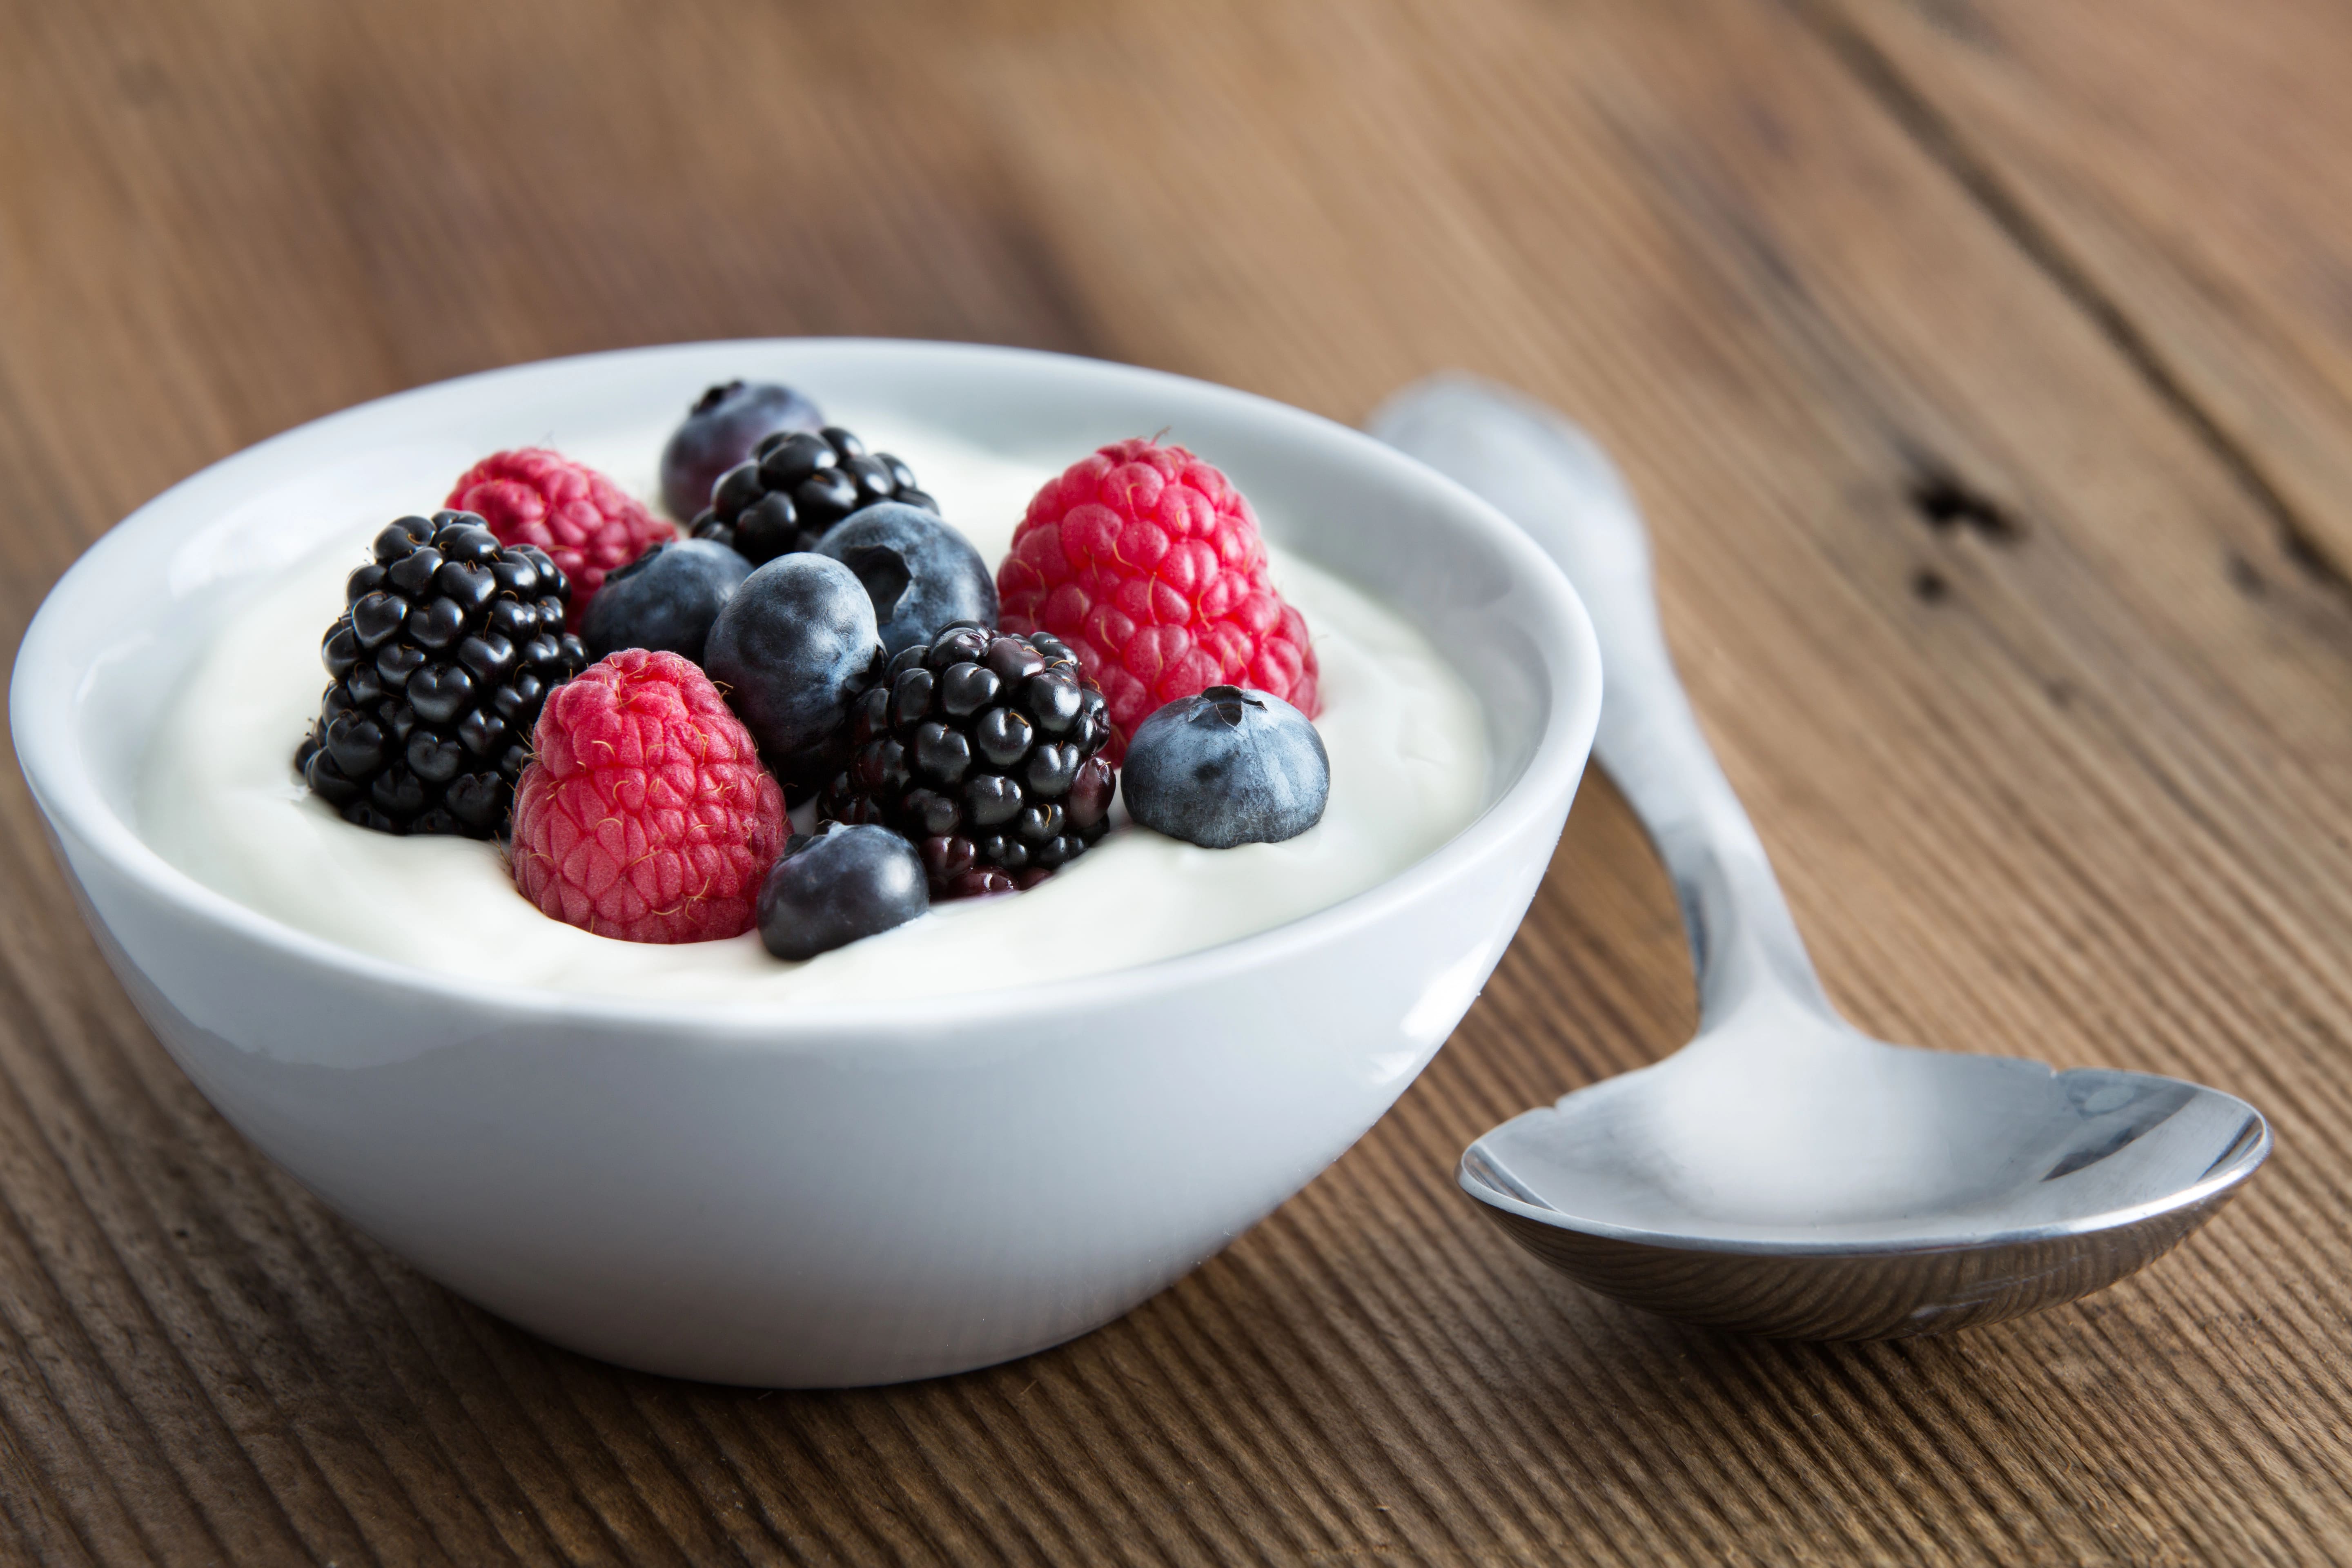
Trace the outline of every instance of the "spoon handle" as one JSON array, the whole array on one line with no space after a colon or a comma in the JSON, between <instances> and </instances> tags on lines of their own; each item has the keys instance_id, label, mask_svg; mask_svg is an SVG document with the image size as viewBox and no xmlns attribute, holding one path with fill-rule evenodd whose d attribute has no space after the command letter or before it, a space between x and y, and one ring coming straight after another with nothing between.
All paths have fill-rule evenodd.
<instances>
[{"instance_id":1,"label":"spoon handle","mask_svg":"<svg viewBox=\"0 0 2352 1568\"><path fill-rule=\"evenodd\" d=\"M1465 376L1447 374L1415 383L1387 401L1367 426L1372 435L1459 482L1512 519L1561 567L1585 605L1597 634L1605 681L1595 752L1643 823L1673 879L1693 951L1703 1021L1717 1024L1750 1001L1780 998L1830 1010L1761 843L1700 729L1673 665L1658 620L1647 536L1630 492L1607 456L1584 431L1549 408L1506 388Z\"/></svg>"}]
</instances>

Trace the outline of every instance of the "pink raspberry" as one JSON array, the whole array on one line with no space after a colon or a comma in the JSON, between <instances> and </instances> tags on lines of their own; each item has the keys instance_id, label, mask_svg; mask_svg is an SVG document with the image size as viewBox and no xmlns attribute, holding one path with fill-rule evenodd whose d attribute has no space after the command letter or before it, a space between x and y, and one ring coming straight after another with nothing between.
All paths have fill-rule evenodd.
<instances>
[{"instance_id":1,"label":"pink raspberry","mask_svg":"<svg viewBox=\"0 0 2352 1568\"><path fill-rule=\"evenodd\" d=\"M510 863L519 889L546 914L599 935L646 942L684 942L729 938L753 929L759 886L784 847L787 829L782 789L761 765L751 736L701 669L676 653L631 648L615 652L551 692L536 725L533 759L521 774L514 804Z\"/></svg>"},{"instance_id":2,"label":"pink raspberry","mask_svg":"<svg viewBox=\"0 0 2352 1568\"><path fill-rule=\"evenodd\" d=\"M1255 519L1247 502L1219 470L1182 447L1135 438L1102 447L1045 485L1032 500L998 574L1001 626L1007 631L1051 633L1067 644L1105 694L1114 733L1104 755L1118 763L1136 726L1159 707L1222 683L1254 688L1284 699L1311 718L1319 713L1318 668L1304 620L1273 588Z\"/></svg>"},{"instance_id":3,"label":"pink raspberry","mask_svg":"<svg viewBox=\"0 0 2352 1568\"><path fill-rule=\"evenodd\" d=\"M571 585L568 623L576 632L584 611L608 573L630 563L655 543L677 537L675 530L594 469L544 448L523 448L492 454L461 475L444 504L449 509L471 511L482 516L502 544L531 543L548 552Z\"/></svg>"}]
</instances>

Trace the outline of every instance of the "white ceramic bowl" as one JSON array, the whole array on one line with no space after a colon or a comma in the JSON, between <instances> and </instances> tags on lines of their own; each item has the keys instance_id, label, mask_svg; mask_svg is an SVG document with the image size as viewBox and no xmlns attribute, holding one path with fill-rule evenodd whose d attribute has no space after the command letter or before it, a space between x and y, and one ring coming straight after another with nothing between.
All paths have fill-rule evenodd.
<instances>
[{"instance_id":1,"label":"white ceramic bowl","mask_svg":"<svg viewBox=\"0 0 2352 1568\"><path fill-rule=\"evenodd\" d=\"M1034 1352L1109 1321L1213 1254L1331 1163L1394 1101L1460 1020L1521 920L1563 825L1599 713L1599 659L1584 613L1560 573L1498 514L1458 487L1356 432L1265 399L1154 372L1024 351L898 342L769 341L619 352L489 373L388 398L307 425L218 464L151 501L97 543L51 592L20 648L10 697L16 752L100 947L171 1055L232 1124L347 1218L450 1289L562 1344L644 1370L754 1385L843 1385L948 1373ZM428 456L451 473L480 453L586 426L659 427L708 384L739 375L783 380L1055 467L1100 442L1173 426L1255 499L1278 542L1375 592L1439 639L1485 700L1493 779L1484 813L1438 852L1369 892L1261 935L1129 971L992 994L892 1004L671 1006L476 984L370 958L278 924L192 881L140 839L132 803L142 753L174 678L242 592L349 525L308 504L321 485Z\"/></svg>"}]
</instances>

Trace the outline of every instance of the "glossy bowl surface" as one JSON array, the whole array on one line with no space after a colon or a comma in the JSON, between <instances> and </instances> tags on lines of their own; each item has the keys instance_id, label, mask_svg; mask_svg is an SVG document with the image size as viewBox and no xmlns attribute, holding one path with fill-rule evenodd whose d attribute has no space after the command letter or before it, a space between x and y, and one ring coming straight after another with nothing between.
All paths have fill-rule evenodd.
<instances>
[{"instance_id":1,"label":"glossy bowl surface","mask_svg":"<svg viewBox=\"0 0 2352 1568\"><path fill-rule=\"evenodd\" d=\"M231 1122L341 1214L452 1289L556 1342L628 1366L721 1382L803 1386L878 1383L965 1370L1044 1348L1112 1320L1212 1255L1321 1171L1385 1111L1450 1034L1510 940L1550 856L1588 753L1599 707L1599 663L1585 615L1559 572L1500 515L1454 484L1345 426L1236 391L1129 367L1015 350L900 342L778 340L631 350L496 371L396 395L314 422L228 458L152 500L100 541L51 592L20 648L10 695L16 752L93 932L172 1057ZM174 676L245 594L350 525L318 498L415 473L456 473L487 450L675 418L705 385L736 376L777 379L1056 467L1100 442L1171 426L1254 498L1274 539L1389 601L1438 639L1485 700L1491 783L1484 813L1435 854L1359 897L1257 936L1137 969L1003 993L874 1005L662 1005L492 986L373 959L276 923L192 881L140 839L133 813L139 766Z\"/></svg>"}]
</instances>

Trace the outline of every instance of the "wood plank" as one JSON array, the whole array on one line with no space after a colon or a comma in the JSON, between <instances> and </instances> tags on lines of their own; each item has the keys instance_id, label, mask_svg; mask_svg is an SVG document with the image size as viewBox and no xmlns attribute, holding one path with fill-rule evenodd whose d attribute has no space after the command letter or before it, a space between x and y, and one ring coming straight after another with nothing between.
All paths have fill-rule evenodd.
<instances>
[{"instance_id":1,"label":"wood plank","mask_svg":"<svg viewBox=\"0 0 2352 1568\"><path fill-rule=\"evenodd\" d=\"M1194 371L1353 419L1399 380L1448 363L1504 374L1590 421L1622 457L1655 520L1669 631L1841 1000L1894 1037L2188 1073L2248 1093L2277 1118L2282 1150L2250 1195L2183 1252L2092 1303L1949 1341L1859 1348L1775 1346L1681 1329L1584 1297L1516 1255L1450 1186L1460 1144L1503 1115L1672 1048L1693 1023L1678 924L1638 833L1604 781L1590 784L1528 923L1457 1038L1391 1117L1326 1176L1216 1261L1108 1331L1004 1368L898 1389L810 1395L709 1389L621 1373L549 1349L452 1299L345 1229L230 1133L157 1051L60 905L20 782L0 781L0 1515L32 1552L100 1562L1571 1561L2190 1562L2352 1554L2346 1406L2345 916L2349 613L2296 559L2264 498L1920 140L1814 16L1723 0L1459 5L1013 5L796 14L722 2L644 16L616 3L341 13L275 0L82 14L22 3L0 17L0 466L15 505L0 528L0 629L9 639L79 545L146 493L271 429L378 392L490 363L631 342L743 332L866 331L1036 342Z\"/></svg>"},{"instance_id":2,"label":"wood plank","mask_svg":"<svg viewBox=\"0 0 2352 1568\"><path fill-rule=\"evenodd\" d=\"M2352 107L2339 89L2342 62L2352 56L2352 15L2313 0L2270 0L2224 10L2179 0L2116 7L2036 5L2031 0L1808 0L1815 19L2013 229L2118 328L2214 441L2271 493L2281 521L2334 576L2352 575L2352 179L2342 153L2352 142Z\"/></svg>"}]
</instances>

